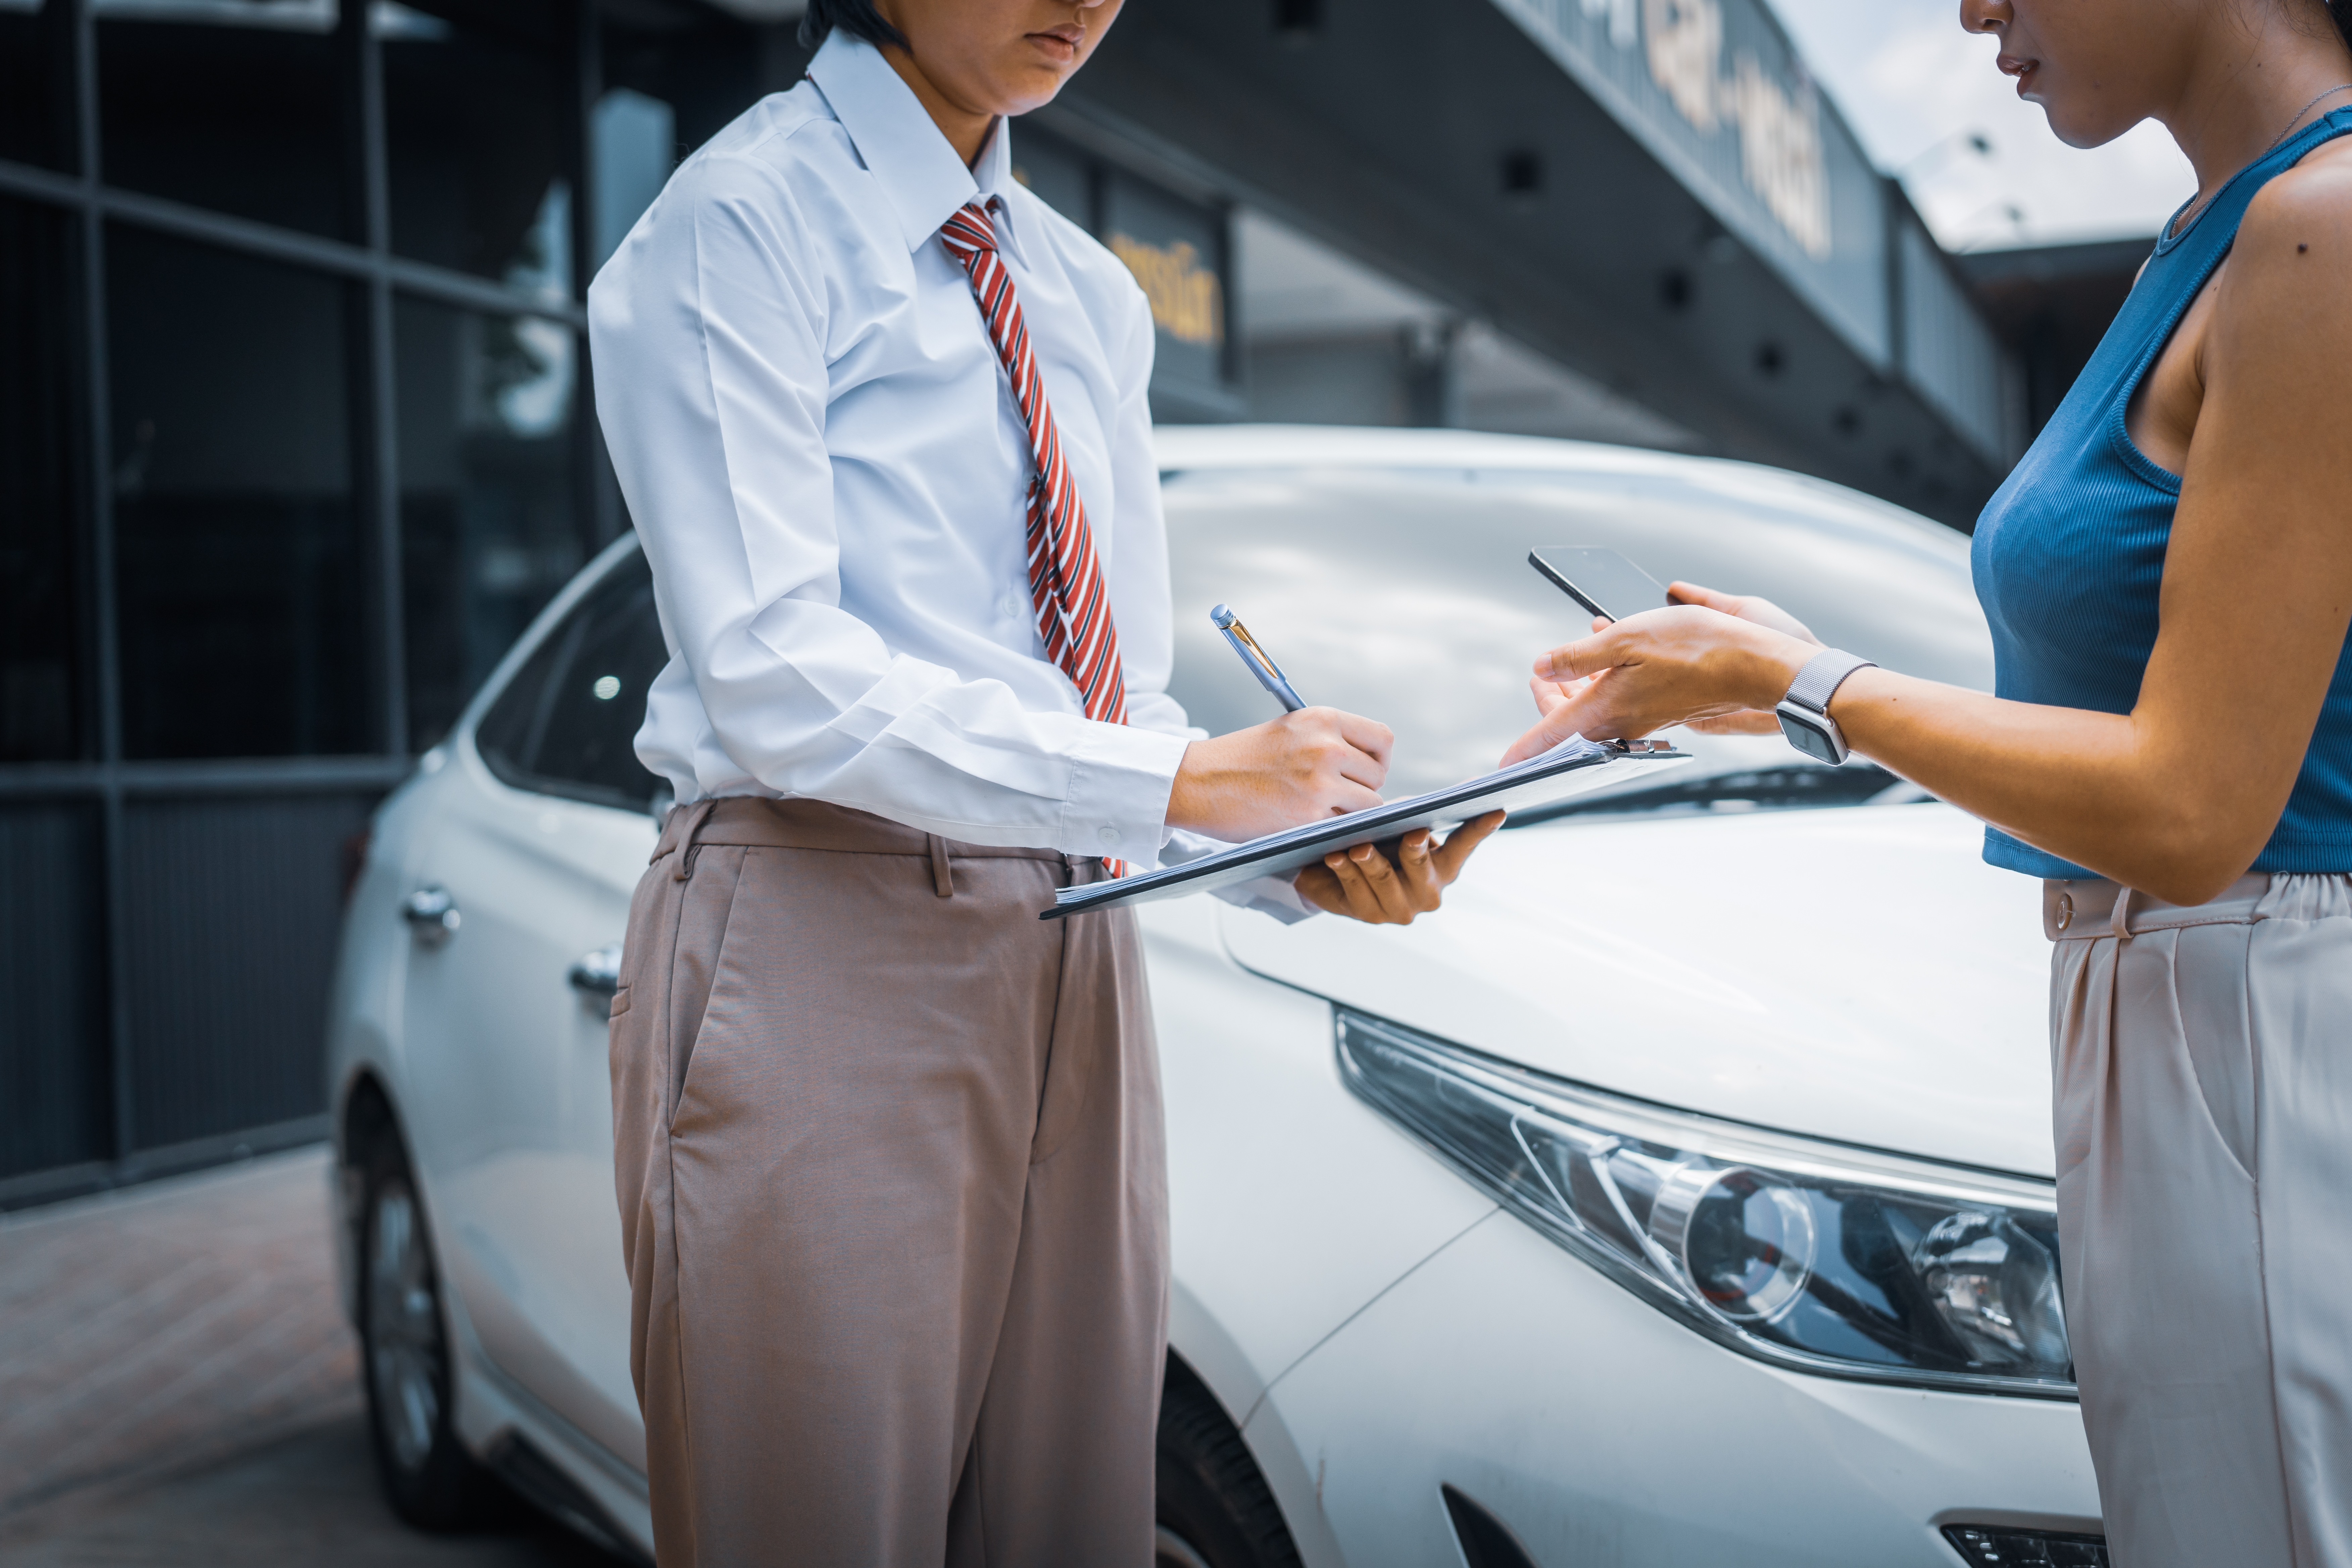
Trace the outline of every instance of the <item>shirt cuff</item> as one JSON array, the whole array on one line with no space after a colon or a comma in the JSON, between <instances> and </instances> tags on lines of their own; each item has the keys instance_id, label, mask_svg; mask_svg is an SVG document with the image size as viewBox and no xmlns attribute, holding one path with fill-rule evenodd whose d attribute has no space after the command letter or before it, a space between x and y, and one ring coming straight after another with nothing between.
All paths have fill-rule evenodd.
<instances>
[{"instance_id":1,"label":"shirt cuff","mask_svg":"<svg viewBox=\"0 0 2352 1568\"><path fill-rule=\"evenodd\" d=\"M1158 860L1174 779L1190 739L1120 724L1094 723L1068 758L1068 793L1064 804L1059 847L1066 854L1102 857L1150 867Z\"/></svg>"},{"instance_id":2,"label":"shirt cuff","mask_svg":"<svg viewBox=\"0 0 2352 1568\"><path fill-rule=\"evenodd\" d=\"M1295 889L1295 874L1263 876L1213 890L1213 897L1239 907L1259 910L1287 925L1322 912L1301 898ZM1230 844L1186 830L1169 829L1158 859L1162 867L1179 865L1234 847Z\"/></svg>"}]
</instances>

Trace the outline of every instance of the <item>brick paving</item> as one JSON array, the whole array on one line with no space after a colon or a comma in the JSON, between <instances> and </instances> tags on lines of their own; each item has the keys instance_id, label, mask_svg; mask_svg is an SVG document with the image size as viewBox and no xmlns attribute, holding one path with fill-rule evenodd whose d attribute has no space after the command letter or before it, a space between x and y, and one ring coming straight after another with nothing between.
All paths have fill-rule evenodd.
<instances>
[{"instance_id":1,"label":"brick paving","mask_svg":"<svg viewBox=\"0 0 2352 1568\"><path fill-rule=\"evenodd\" d=\"M330 1233L327 1154L316 1149L0 1218L0 1563L14 1568L141 1568L186 1564L555 1564L601 1568L612 1561L518 1507L505 1528L460 1539L426 1537L402 1525L381 1500L371 1468L353 1338L337 1300Z\"/></svg>"}]
</instances>

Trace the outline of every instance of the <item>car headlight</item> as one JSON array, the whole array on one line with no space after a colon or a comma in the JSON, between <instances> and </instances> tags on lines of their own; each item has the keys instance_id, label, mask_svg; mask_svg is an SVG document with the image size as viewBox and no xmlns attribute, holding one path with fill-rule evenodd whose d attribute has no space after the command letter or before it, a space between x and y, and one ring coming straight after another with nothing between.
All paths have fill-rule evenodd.
<instances>
[{"instance_id":1,"label":"car headlight","mask_svg":"<svg viewBox=\"0 0 2352 1568\"><path fill-rule=\"evenodd\" d=\"M1773 1133L1584 1089L1385 1022L1338 1011L1339 1062L1349 1088L1551 1239L1701 1333L1748 1355L1819 1373L1975 1392L2068 1397L2074 1394L2060 1294L2053 1188L2045 1184Z\"/></svg>"}]
</instances>

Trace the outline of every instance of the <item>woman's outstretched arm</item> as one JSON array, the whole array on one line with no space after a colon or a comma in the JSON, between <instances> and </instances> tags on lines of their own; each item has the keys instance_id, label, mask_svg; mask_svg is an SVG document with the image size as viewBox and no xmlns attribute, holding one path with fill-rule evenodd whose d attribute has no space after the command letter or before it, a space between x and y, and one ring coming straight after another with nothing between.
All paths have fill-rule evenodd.
<instances>
[{"instance_id":1,"label":"woman's outstretched arm","mask_svg":"<svg viewBox=\"0 0 2352 1568\"><path fill-rule=\"evenodd\" d=\"M2193 365L2201 386L2160 594L2160 629L2134 710L2118 715L2016 703L1876 668L1860 669L1839 689L1831 710L1853 749L2016 837L2174 903L2201 903L2245 871L2273 830L2296 779L2352 621L2352 152L2328 147L2269 184L2249 207ZM1529 754L1571 733L1635 736L1695 719L1743 728L1742 714L1772 708L1817 647L1770 621L1691 605L1637 616L1538 659L1536 676L1569 685L1506 760Z\"/></svg>"}]
</instances>

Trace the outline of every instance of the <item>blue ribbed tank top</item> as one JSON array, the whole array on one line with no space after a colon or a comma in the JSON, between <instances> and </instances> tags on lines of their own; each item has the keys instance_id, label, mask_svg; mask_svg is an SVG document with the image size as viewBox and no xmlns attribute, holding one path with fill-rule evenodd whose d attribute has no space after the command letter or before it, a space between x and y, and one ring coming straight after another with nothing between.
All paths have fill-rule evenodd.
<instances>
[{"instance_id":1,"label":"blue ribbed tank top","mask_svg":"<svg viewBox=\"0 0 2352 1568\"><path fill-rule=\"evenodd\" d=\"M2236 174L2185 229L2161 238L2116 320L2044 429L1980 514L1972 546L1972 574L1995 641L1997 695L2020 701L2116 713L2132 710L2158 632L2159 588L2181 480L2147 458L2126 433L2128 403L2190 304L2227 255L2250 201L2267 181L2328 140L2352 132L2352 108L2327 115ZM2347 640L2294 788L2277 826L2251 869L2270 872L2352 873L2352 639ZM1989 827L1984 854L1994 865L2044 878L2088 878L2096 874ZM2338 389L2315 386L2309 395L2333 396ZM2344 508L2352 527L2352 496Z\"/></svg>"}]
</instances>

